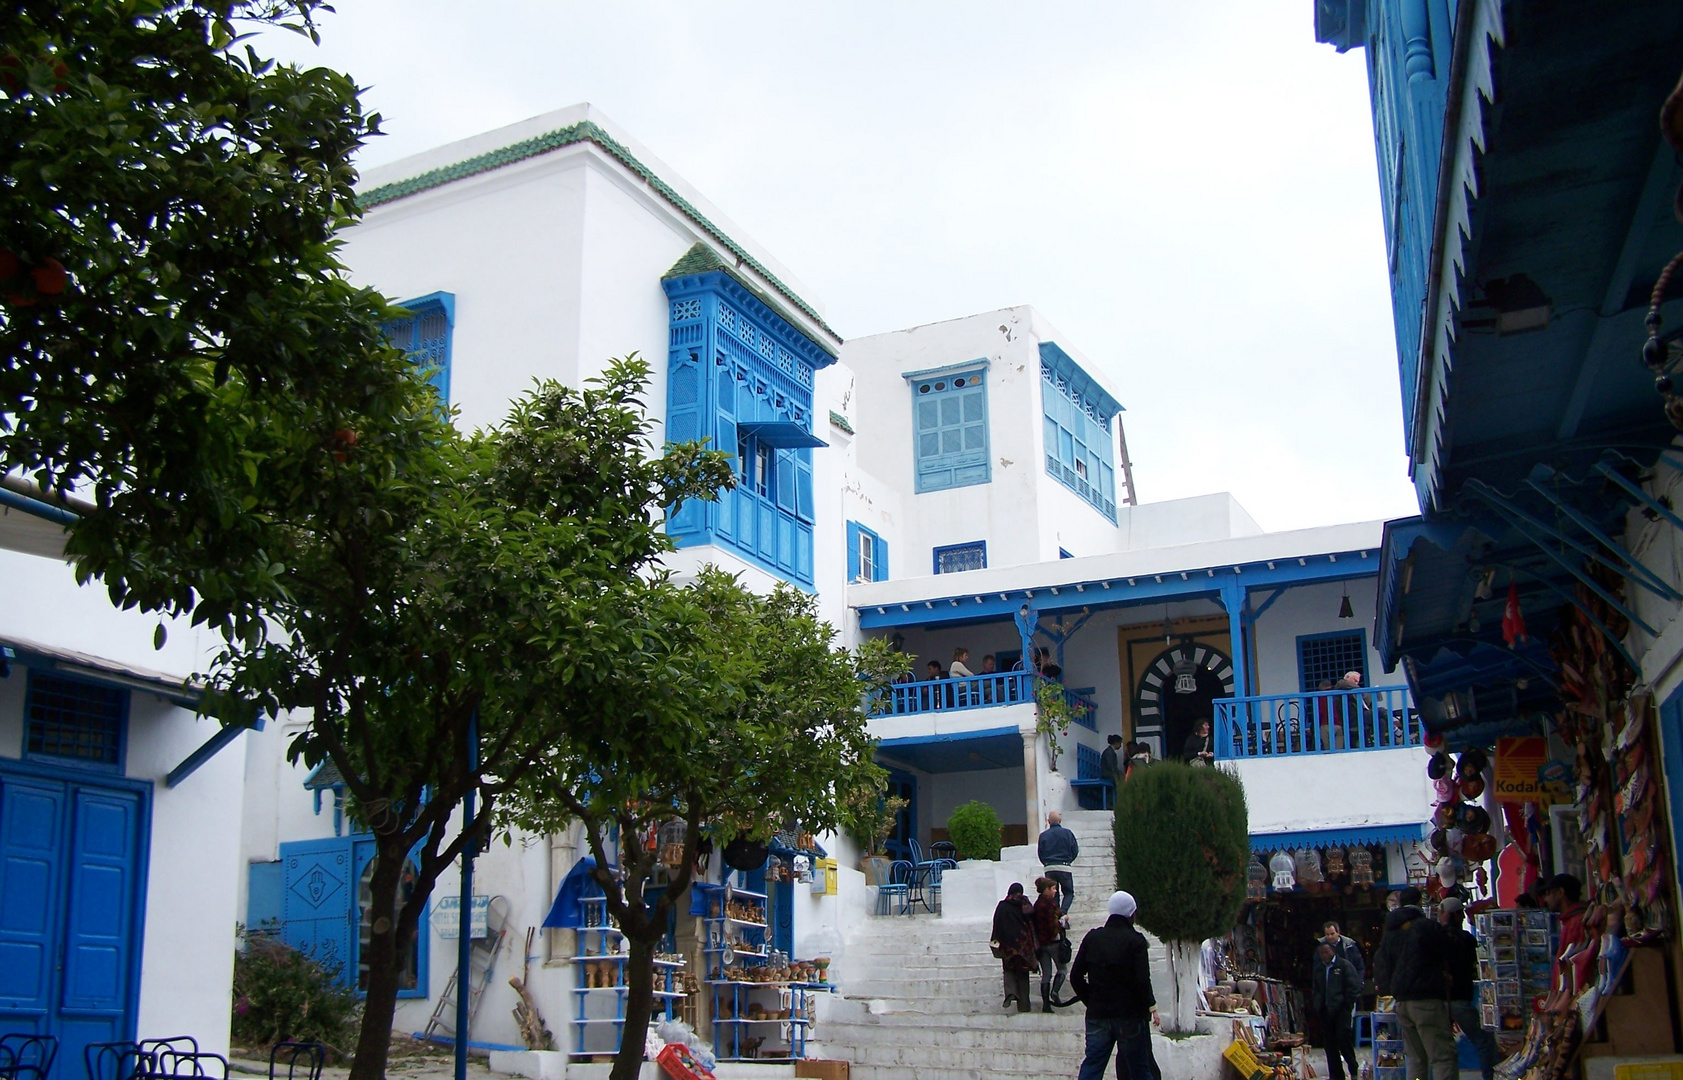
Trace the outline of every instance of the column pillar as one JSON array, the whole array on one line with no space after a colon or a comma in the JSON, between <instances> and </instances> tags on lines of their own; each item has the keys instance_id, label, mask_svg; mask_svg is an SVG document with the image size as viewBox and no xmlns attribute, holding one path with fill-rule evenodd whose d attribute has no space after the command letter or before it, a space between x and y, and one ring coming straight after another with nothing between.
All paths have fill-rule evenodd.
<instances>
[{"instance_id":1,"label":"column pillar","mask_svg":"<svg viewBox=\"0 0 1683 1080\"><path fill-rule=\"evenodd\" d=\"M1038 749L1039 733L1037 728L1020 732L1023 742L1023 760L1025 791L1027 841L1032 847L1041 828L1039 786Z\"/></svg>"},{"instance_id":2,"label":"column pillar","mask_svg":"<svg viewBox=\"0 0 1683 1080\"><path fill-rule=\"evenodd\" d=\"M1247 591L1235 575L1223 580L1220 593L1221 601L1228 614L1230 633L1230 654L1234 667L1235 696L1249 696L1250 690L1244 631L1244 607Z\"/></svg>"}]
</instances>

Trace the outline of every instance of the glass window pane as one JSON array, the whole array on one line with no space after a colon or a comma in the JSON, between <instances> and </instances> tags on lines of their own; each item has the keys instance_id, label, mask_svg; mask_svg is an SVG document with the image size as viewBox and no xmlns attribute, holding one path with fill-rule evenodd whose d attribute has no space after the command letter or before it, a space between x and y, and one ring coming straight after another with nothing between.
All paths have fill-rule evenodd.
<instances>
[{"instance_id":1,"label":"glass window pane","mask_svg":"<svg viewBox=\"0 0 1683 1080\"><path fill-rule=\"evenodd\" d=\"M1059 436L1059 458L1067 464L1072 465L1075 459L1073 447L1073 440L1069 432L1060 430Z\"/></svg>"},{"instance_id":2,"label":"glass window pane","mask_svg":"<svg viewBox=\"0 0 1683 1080\"><path fill-rule=\"evenodd\" d=\"M961 448L961 438L960 429L950 428L941 432L942 454L949 454L958 452Z\"/></svg>"},{"instance_id":3,"label":"glass window pane","mask_svg":"<svg viewBox=\"0 0 1683 1080\"><path fill-rule=\"evenodd\" d=\"M963 398L963 415L966 422L982 421L985 417L984 402L984 394L979 391L965 394Z\"/></svg>"},{"instance_id":4,"label":"glass window pane","mask_svg":"<svg viewBox=\"0 0 1683 1080\"><path fill-rule=\"evenodd\" d=\"M930 433L919 436L919 456L926 458L939 456L940 450L940 439L938 434Z\"/></svg>"},{"instance_id":5,"label":"glass window pane","mask_svg":"<svg viewBox=\"0 0 1683 1080\"><path fill-rule=\"evenodd\" d=\"M946 397L939 402L941 411L941 424L946 425L953 425L960 422L961 416L960 403L955 397Z\"/></svg>"},{"instance_id":6,"label":"glass window pane","mask_svg":"<svg viewBox=\"0 0 1683 1080\"><path fill-rule=\"evenodd\" d=\"M973 424L964 426L964 446L966 450L978 450L984 448L985 438L985 424Z\"/></svg>"},{"instance_id":7,"label":"glass window pane","mask_svg":"<svg viewBox=\"0 0 1683 1080\"><path fill-rule=\"evenodd\" d=\"M937 402L932 400L921 400L918 406L918 425L920 430L930 430L939 426L939 415Z\"/></svg>"}]
</instances>

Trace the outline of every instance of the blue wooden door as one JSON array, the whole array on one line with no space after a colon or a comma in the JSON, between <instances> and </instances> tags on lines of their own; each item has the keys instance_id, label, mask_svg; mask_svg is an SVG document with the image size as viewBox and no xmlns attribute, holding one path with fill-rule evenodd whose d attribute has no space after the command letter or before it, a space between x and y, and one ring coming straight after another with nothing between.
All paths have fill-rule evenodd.
<instances>
[{"instance_id":1,"label":"blue wooden door","mask_svg":"<svg viewBox=\"0 0 1683 1080\"><path fill-rule=\"evenodd\" d=\"M61 925L59 897L63 873L63 821L66 796L63 783L0 774L0 1032L52 1033L51 1005L58 964Z\"/></svg>"},{"instance_id":2,"label":"blue wooden door","mask_svg":"<svg viewBox=\"0 0 1683 1080\"><path fill-rule=\"evenodd\" d=\"M294 842L280 845L283 866L282 937L286 944L311 956L342 979L354 978L351 913L357 910L351 839L332 838L323 840Z\"/></svg>"},{"instance_id":3,"label":"blue wooden door","mask_svg":"<svg viewBox=\"0 0 1683 1080\"><path fill-rule=\"evenodd\" d=\"M134 1037L146 842L146 791L132 786L91 783L0 771L0 1032L29 1032L56 1036L61 1061L80 1061L84 1045Z\"/></svg>"}]
</instances>

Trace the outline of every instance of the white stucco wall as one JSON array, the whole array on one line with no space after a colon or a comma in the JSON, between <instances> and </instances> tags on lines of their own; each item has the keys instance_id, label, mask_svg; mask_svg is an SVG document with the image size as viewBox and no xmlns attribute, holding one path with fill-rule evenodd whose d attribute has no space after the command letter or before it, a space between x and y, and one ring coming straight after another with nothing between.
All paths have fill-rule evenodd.
<instances>
[{"instance_id":1,"label":"white stucco wall","mask_svg":"<svg viewBox=\"0 0 1683 1080\"><path fill-rule=\"evenodd\" d=\"M238 740L171 789L164 785L165 776L217 731L217 725L150 693L131 690L124 775L153 784L137 1028L142 1035L191 1032L206 1050L225 1052L228 1044L230 990L241 874L239 851L242 814L243 752ZM62 562L0 550L0 574L8 583L7 603L0 606L0 634L183 678L206 668L214 637L179 620L164 620L169 638L161 651L151 647L158 616L113 609L103 588L76 586L71 568ZM0 757L21 757L26 668L17 663L0 683Z\"/></svg>"},{"instance_id":2,"label":"white stucco wall","mask_svg":"<svg viewBox=\"0 0 1683 1080\"><path fill-rule=\"evenodd\" d=\"M1418 748L1273 758L1241 759L1230 763L1245 785L1251 834L1422 822L1432 806L1432 790L1424 768L1426 754Z\"/></svg>"}]
</instances>

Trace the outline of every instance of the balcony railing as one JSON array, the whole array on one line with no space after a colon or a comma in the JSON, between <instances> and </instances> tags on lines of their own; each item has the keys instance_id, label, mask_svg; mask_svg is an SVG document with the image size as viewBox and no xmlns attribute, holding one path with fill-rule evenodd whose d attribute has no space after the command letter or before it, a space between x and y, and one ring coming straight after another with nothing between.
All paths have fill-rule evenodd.
<instances>
[{"instance_id":1,"label":"balcony railing","mask_svg":"<svg viewBox=\"0 0 1683 1080\"><path fill-rule=\"evenodd\" d=\"M872 716L921 714L938 711L965 710L1035 702L1034 682L1038 676L1018 671L895 684L873 704ZM1066 688L1059 688L1075 722L1096 731L1096 705L1084 696Z\"/></svg>"},{"instance_id":2,"label":"balcony railing","mask_svg":"<svg viewBox=\"0 0 1683 1080\"><path fill-rule=\"evenodd\" d=\"M1215 701L1214 750L1219 759L1345 752L1420 746L1424 735L1418 712L1412 706L1406 686L1351 690L1339 690L1219 699Z\"/></svg>"}]
</instances>

